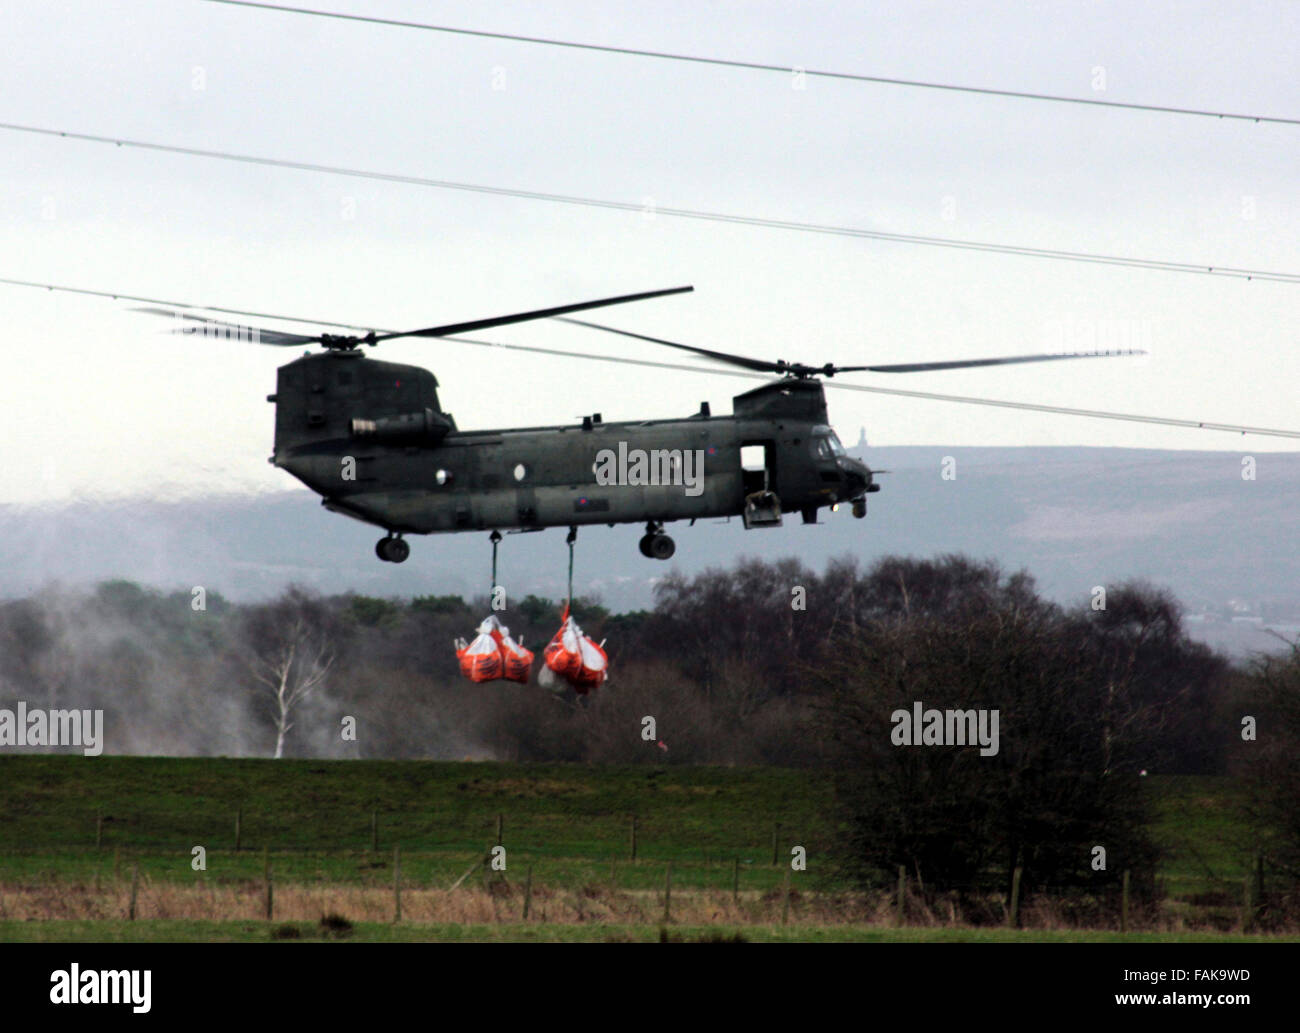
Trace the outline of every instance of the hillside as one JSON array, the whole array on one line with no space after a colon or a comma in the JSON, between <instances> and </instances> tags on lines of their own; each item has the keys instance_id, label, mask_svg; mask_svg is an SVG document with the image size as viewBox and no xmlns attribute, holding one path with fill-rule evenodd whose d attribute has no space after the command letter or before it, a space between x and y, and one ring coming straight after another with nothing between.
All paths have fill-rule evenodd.
<instances>
[{"instance_id":1,"label":"hillside","mask_svg":"<svg viewBox=\"0 0 1300 1033\"><path fill-rule=\"evenodd\" d=\"M842 510L817 527L801 526L796 515L780 529L745 532L737 521L673 527L679 546L672 565L689 573L745 555L795 556L816 569L833 557L854 554L865 564L882 555L964 552L1032 572L1045 594L1062 602L1086 600L1092 586L1138 576L1171 587L1193 613L1235 600L1282 603L1281 613L1300 609L1300 551L1295 549L1295 514L1300 511L1300 453L1260 453L1256 481L1243 481L1238 453L1075 448L905 448L855 449L873 468L890 470L862 522ZM161 502L146 498L56 506L0 506L0 595L18 596L55 580L78 586L114 576L169 588L201 584L238 599L269 596L293 581L331 592L352 590L366 594L485 593L490 553L485 534L413 539L411 560L399 567L378 562L371 551L377 531L323 510L311 492L288 490L267 495ZM639 527L589 528L580 536L576 576L580 593L598 593L613 610L650 606L654 580L665 568L638 555ZM507 537L501 552L501 578L513 595L562 595L566 561L563 533ZM1237 652L1275 642L1257 629L1220 625L1197 631ZM942 480L939 469L944 456L956 459L956 479Z\"/></svg>"}]
</instances>

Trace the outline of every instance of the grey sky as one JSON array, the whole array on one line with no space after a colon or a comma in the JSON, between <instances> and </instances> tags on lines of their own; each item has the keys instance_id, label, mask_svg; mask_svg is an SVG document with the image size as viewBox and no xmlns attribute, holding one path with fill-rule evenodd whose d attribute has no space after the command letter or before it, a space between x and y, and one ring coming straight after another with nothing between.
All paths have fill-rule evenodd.
<instances>
[{"instance_id":1,"label":"grey sky","mask_svg":"<svg viewBox=\"0 0 1300 1033\"><path fill-rule=\"evenodd\" d=\"M1300 203L1295 186L1300 128L812 80L800 91L783 75L652 61L194 3L85 3L9 9L7 61L0 67L1 121L508 187L912 233L1300 272ZM1150 358L857 379L886 386L1296 429L1298 286L1045 261L688 221L218 162L1 132L3 276L391 327L418 326L693 282L697 293L602 312L599 320L644 333L761 356L846 363L957 358L1087 346L1052 329L1088 322L1149 335ZM322 7L472 28L944 82L1293 117L1300 113L1295 57L1300 7L1293 4L586 4L332 3ZM8 461L0 467L0 498L12 501L145 493L157 495L287 487L287 476L268 466L275 367L296 351L164 336L155 321L112 302L1 286L10 366L0 388ZM615 419L689 412L706 397L722 413L744 381L498 352L447 342L394 341L375 353L433 368L462 427L561 422L593 410ZM1294 442L831 392L832 416L843 438L881 444L1086 444L1247 451L1295 448ZM548 322L483 333L485 339L674 361L665 350ZM1092 90L1097 66L1105 68L1106 92Z\"/></svg>"}]
</instances>

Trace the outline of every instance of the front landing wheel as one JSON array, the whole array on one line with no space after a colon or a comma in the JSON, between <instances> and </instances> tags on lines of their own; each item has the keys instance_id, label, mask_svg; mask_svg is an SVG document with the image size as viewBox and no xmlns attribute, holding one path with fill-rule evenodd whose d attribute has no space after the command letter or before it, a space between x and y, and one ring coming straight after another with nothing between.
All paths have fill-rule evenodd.
<instances>
[{"instance_id":1,"label":"front landing wheel","mask_svg":"<svg viewBox=\"0 0 1300 1033\"><path fill-rule=\"evenodd\" d=\"M409 544L399 537L385 537L377 542L375 548L376 555L383 561L397 563L403 562L409 557L410 551Z\"/></svg>"}]
</instances>

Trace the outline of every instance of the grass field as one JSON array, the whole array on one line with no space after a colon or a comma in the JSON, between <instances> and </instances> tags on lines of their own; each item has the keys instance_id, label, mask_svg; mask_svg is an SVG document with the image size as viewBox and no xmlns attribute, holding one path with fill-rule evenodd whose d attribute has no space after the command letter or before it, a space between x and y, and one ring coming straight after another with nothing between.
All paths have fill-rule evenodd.
<instances>
[{"instance_id":1,"label":"grass field","mask_svg":"<svg viewBox=\"0 0 1300 1033\"><path fill-rule=\"evenodd\" d=\"M731 887L733 858L740 859L748 890L779 886L783 871L771 867L774 823L781 822L780 843L807 845L822 836L830 788L825 777L775 769L667 768L412 762L340 762L27 756L0 760L0 880L88 880L111 873L116 850L138 859L143 873L155 881L192 881L191 848L199 844L207 849L209 875L220 882L258 879L263 873L263 849L270 849L280 879L369 884L388 869L392 848L401 845L403 873L416 884L451 882L494 842L500 815L510 871L533 863L538 881L570 887L608 878L614 860L618 885L629 889L659 887L665 862L673 860L681 885ZM629 865L632 816L637 818L637 866ZM236 816L240 815L242 850L234 852ZM101 848L95 850L97 817L102 817ZM378 820L378 851L373 850L372 820Z\"/></svg>"},{"instance_id":2,"label":"grass field","mask_svg":"<svg viewBox=\"0 0 1300 1033\"><path fill-rule=\"evenodd\" d=\"M1119 933L946 928L939 919L925 928L889 929L889 906L868 900L840 880L826 858L830 788L827 774L766 768L604 767L468 763L56 757L32 755L0 758L0 939L230 939L320 939L320 915L339 913L353 922L347 939L515 939L658 940L668 863L672 865L672 935L689 939L741 930L746 939L1112 939ZM1241 789L1229 779L1152 777L1147 784L1160 814L1157 835L1170 854L1162 871L1171 914L1232 928L1255 846L1243 817ZM476 865L496 839L500 819L507 871L483 879ZM782 889L792 846L807 848L808 871L791 873L791 904ZM399 847L403 922L393 924L395 847ZM266 865L273 873L274 920L264 920ZM136 866L139 872L137 922L125 921ZM206 871L194 871L192 850L206 850ZM1141 934L1186 939L1193 933L1181 932ZM521 922L525 896L530 900L530 922ZM636 818L636 863L632 859L633 814Z\"/></svg>"}]
</instances>

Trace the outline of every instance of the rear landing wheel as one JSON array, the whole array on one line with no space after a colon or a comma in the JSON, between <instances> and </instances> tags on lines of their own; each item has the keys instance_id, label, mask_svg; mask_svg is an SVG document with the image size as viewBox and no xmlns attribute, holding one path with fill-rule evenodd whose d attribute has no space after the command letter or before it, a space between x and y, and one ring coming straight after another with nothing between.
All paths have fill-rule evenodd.
<instances>
[{"instance_id":1,"label":"rear landing wheel","mask_svg":"<svg viewBox=\"0 0 1300 1033\"><path fill-rule=\"evenodd\" d=\"M651 537L647 547L649 556L658 560L668 560L675 554L675 541L670 537L662 532Z\"/></svg>"},{"instance_id":2,"label":"rear landing wheel","mask_svg":"<svg viewBox=\"0 0 1300 1033\"><path fill-rule=\"evenodd\" d=\"M645 534L640 540L639 545L639 549L642 555L650 559L652 555L650 550L651 544L654 538L654 534Z\"/></svg>"}]
</instances>

